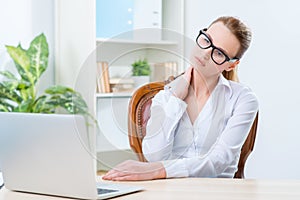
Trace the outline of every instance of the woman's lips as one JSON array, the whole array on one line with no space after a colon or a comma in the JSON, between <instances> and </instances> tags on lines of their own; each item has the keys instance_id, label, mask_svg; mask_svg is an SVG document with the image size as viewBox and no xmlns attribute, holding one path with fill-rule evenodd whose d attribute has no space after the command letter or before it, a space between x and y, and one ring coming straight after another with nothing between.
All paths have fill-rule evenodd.
<instances>
[{"instance_id":1,"label":"woman's lips","mask_svg":"<svg viewBox=\"0 0 300 200\"><path fill-rule=\"evenodd\" d=\"M195 56L196 61L202 66L205 66L204 62L199 58Z\"/></svg>"}]
</instances>

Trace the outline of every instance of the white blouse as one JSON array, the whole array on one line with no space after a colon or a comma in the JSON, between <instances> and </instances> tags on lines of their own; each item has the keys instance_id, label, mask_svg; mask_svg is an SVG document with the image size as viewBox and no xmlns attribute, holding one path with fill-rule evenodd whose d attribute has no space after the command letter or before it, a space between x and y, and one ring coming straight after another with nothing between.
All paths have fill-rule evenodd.
<instances>
[{"instance_id":1,"label":"white blouse","mask_svg":"<svg viewBox=\"0 0 300 200\"><path fill-rule=\"evenodd\" d=\"M220 75L218 83L201 111L193 124L191 122L186 110L187 104L180 99L173 96L168 89L162 90L152 99L151 112L151 116L147 124L146 135L143 141L142 146L145 157L149 162L161 161L165 168L166 172L168 178L173 177L233 177L236 172L242 146L248 135L258 109L258 102L254 93L247 87L237 82L229 81Z\"/></svg>"}]
</instances>

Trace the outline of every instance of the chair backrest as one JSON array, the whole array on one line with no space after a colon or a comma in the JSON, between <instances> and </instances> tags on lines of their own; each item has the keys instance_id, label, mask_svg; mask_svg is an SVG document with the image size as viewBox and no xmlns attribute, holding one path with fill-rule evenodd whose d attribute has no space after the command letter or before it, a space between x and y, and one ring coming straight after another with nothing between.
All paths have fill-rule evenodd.
<instances>
[{"instance_id":1,"label":"chair backrest","mask_svg":"<svg viewBox=\"0 0 300 200\"><path fill-rule=\"evenodd\" d=\"M152 99L158 92L164 88L164 85L175 79L171 76L167 81L163 82L155 82L149 83L137 89L130 100L128 114L128 130L129 142L132 149L137 155L140 161L147 162L143 154L142 147L142 141L146 133L146 128L147 122L150 117L150 110ZM253 150L254 145L255 141L258 122L258 112L257 114L247 138L242 148L240 157L238 165L238 170L235 174L234 178L244 178L244 167L247 159L249 155Z\"/></svg>"}]
</instances>

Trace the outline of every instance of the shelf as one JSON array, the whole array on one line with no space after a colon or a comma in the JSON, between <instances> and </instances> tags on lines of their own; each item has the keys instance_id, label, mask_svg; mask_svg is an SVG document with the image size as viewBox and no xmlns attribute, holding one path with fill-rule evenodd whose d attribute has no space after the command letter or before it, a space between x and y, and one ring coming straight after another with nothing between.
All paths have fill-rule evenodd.
<instances>
[{"instance_id":1,"label":"shelf","mask_svg":"<svg viewBox=\"0 0 300 200\"><path fill-rule=\"evenodd\" d=\"M121 92L119 93L98 93L96 94L96 98L131 98L133 93L127 92Z\"/></svg>"},{"instance_id":2,"label":"shelf","mask_svg":"<svg viewBox=\"0 0 300 200\"><path fill-rule=\"evenodd\" d=\"M158 41L147 41L131 40L119 39L101 38L96 38L97 44L100 43L108 43L125 44L132 44L149 45L176 45L179 43L175 41L162 40Z\"/></svg>"}]
</instances>

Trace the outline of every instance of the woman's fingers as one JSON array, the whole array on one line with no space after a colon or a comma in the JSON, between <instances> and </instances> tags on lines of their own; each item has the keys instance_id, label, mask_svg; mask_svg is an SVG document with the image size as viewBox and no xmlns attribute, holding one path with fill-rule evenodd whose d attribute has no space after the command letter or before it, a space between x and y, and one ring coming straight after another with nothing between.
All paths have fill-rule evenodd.
<instances>
[{"instance_id":1,"label":"woman's fingers","mask_svg":"<svg viewBox=\"0 0 300 200\"><path fill-rule=\"evenodd\" d=\"M154 163L147 163L136 161L125 161L117 166L102 177L102 179L107 180L148 180L160 178L165 178L166 176L165 170L162 164L158 162Z\"/></svg>"},{"instance_id":2,"label":"woman's fingers","mask_svg":"<svg viewBox=\"0 0 300 200\"><path fill-rule=\"evenodd\" d=\"M145 178L145 175L147 174L141 173L135 173L125 172L115 171L114 169L114 172L110 172L110 173L103 176L102 178L105 180L112 180L116 181L123 180L140 180L141 178Z\"/></svg>"},{"instance_id":3,"label":"woman's fingers","mask_svg":"<svg viewBox=\"0 0 300 200\"><path fill-rule=\"evenodd\" d=\"M193 68L191 65L186 71L184 74L185 77L188 83L189 83L192 75L193 69Z\"/></svg>"},{"instance_id":4,"label":"woman's fingers","mask_svg":"<svg viewBox=\"0 0 300 200\"><path fill-rule=\"evenodd\" d=\"M188 91L190 84L192 75L193 67L189 67L185 72L184 75L179 77L173 81L169 84L169 88L172 94L178 98L184 100L188 93Z\"/></svg>"},{"instance_id":5,"label":"woman's fingers","mask_svg":"<svg viewBox=\"0 0 300 200\"><path fill-rule=\"evenodd\" d=\"M116 177L121 176L125 176L126 174L130 174L134 172L131 172L130 163L130 161L126 161L118 165L111 170L106 173L102 178L105 180L111 180Z\"/></svg>"}]
</instances>

